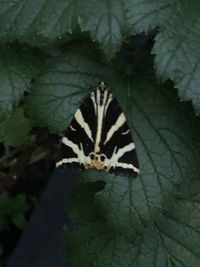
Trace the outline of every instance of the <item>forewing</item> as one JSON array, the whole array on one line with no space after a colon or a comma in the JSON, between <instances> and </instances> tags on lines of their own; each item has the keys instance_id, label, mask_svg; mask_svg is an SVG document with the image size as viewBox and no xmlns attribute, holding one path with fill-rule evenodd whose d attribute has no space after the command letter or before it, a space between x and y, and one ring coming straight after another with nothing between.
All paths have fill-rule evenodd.
<instances>
[{"instance_id":1,"label":"forewing","mask_svg":"<svg viewBox=\"0 0 200 267\"><path fill-rule=\"evenodd\" d=\"M111 166L109 170L110 173L114 173L118 175L124 175L122 174L133 176L137 176L139 173L139 166L136 151L135 145L132 136L132 134L128 126L128 124L124 114L119 104L110 92L112 96L112 100L109 104L104 115L104 120L102 133L101 149L101 153L106 154L110 161Z\"/></svg>"},{"instance_id":2,"label":"forewing","mask_svg":"<svg viewBox=\"0 0 200 267\"><path fill-rule=\"evenodd\" d=\"M57 167L63 164L67 164L67 163L76 165L80 166L84 166L86 157L88 157L89 153L93 151L94 147L94 143L97 125L95 111L95 107L90 93L82 103L76 112L73 118L62 139L62 159L57 162ZM63 157L64 154L64 159Z\"/></svg>"}]
</instances>

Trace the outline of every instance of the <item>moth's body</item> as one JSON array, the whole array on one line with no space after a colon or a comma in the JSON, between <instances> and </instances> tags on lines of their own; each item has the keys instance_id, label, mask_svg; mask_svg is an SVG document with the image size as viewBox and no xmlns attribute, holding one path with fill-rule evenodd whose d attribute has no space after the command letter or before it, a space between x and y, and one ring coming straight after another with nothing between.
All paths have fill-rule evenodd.
<instances>
[{"instance_id":1,"label":"moth's body","mask_svg":"<svg viewBox=\"0 0 200 267\"><path fill-rule=\"evenodd\" d=\"M138 163L135 150L135 145L132 140L131 134L127 124L125 116L116 100L102 81L84 101L76 112L71 122L70 126L67 130L65 135L62 139L62 143L65 145L64 150L66 157L57 163L57 167L63 164L67 164L71 163L80 165L86 169L91 168L95 168L99 170L103 169L109 172L113 172L117 174L123 173L135 176L139 174Z\"/></svg>"}]
</instances>

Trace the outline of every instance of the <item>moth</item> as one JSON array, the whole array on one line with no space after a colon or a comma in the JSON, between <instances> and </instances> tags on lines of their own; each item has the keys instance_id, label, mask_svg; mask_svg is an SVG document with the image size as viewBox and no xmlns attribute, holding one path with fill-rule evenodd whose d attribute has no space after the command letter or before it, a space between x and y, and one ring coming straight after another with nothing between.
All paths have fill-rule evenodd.
<instances>
[{"instance_id":1,"label":"moth","mask_svg":"<svg viewBox=\"0 0 200 267\"><path fill-rule=\"evenodd\" d=\"M134 143L124 114L117 101L103 81L96 86L96 87L84 100L76 112L72 120L61 141L62 142L64 158L56 163L56 167L69 165L70 164L76 165L85 169L94 168L98 170L102 170L119 175L137 176L140 172L138 162L136 151L136 147Z\"/></svg>"}]
</instances>

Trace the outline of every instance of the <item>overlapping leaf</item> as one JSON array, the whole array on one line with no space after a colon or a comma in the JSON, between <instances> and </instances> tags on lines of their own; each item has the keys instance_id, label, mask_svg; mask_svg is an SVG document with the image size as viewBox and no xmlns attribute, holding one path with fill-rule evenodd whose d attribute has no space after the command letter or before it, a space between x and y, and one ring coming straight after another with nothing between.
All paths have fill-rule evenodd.
<instances>
[{"instance_id":1,"label":"overlapping leaf","mask_svg":"<svg viewBox=\"0 0 200 267\"><path fill-rule=\"evenodd\" d=\"M119 48L127 31L126 21L125 0L121 1L106 0L102 1L94 0L90 1L70 0L60 0L56 2L51 0L40 0L36 2L31 0L20 1L19 0L0 2L0 25L1 29L0 36L0 41L9 41L16 40L23 41L31 45L44 46L56 41L58 39L65 38L65 35L72 33L74 19L78 18L80 26L83 31L89 31L93 39L101 44L109 58L112 57Z\"/></svg>"},{"instance_id":2,"label":"overlapping leaf","mask_svg":"<svg viewBox=\"0 0 200 267\"><path fill-rule=\"evenodd\" d=\"M192 100L194 106L198 114L200 111L200 91L199 87L200 79L200 69L199 65L200 61L199 51L200 43L200 21L199 17L200 7L196 7L194 4L194 10L192 7L182 8L179 13L177 9L177 14L170 20L166 27L165 31L158 35L154 48L154 53L156 54L156 58L155 62L157 67L157 73L161 78L165 80L169 78L175 82L175 86L179 89L179 95L182 99L187 100Z\"/></svg>"},{"instance_id":3,"label":"overlapping leaf","mask_svg":"<svg viewBox=\"0 0 200 267\"><path fill-rule=\"evenodd\" d=\"M157 26L164 26L174 16L179 8L181 8L185 7L187 0L173 0L175 1L165 0L160 1L158 0L134 0L132 1L126 1L127 17L129 25L130 23L134 28L134 30L138 33L142 32L143 31L148 32L146 31L152 30Z\"/></svg>"},{"instance_id":4,"label":"overlapping leaf","mask_svg":"<svg viewBox=\"0 0 200 267\"><path fill-rule=\"evenodd\" d=\"M169 79L169 78L175 82L175 87L178 88L180 97L185 100L191 100L198 113L200 112L200 95L199 84L200 70L199 65L200 59L199 55L200 37L200 20L199 18L200 6L198 1L179 1L181 0L172 1L168 0L162 1L157 0L153 1L149 0L145 1L140 0L136 0L131 3L132 4L127 6L128 10L128 22L133 25L134 29L138 32L151 30L157 26L160 27L160 34L158 34L153 51L156 55L156 61L155 59L157 74L163 80Z\"/></svg>"}]
</instances>

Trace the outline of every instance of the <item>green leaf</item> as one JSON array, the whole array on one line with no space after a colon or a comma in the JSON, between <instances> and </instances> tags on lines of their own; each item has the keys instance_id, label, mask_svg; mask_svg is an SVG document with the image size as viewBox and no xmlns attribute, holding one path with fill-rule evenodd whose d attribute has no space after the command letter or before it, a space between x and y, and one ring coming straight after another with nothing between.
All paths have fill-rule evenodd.
<instances>
[{"instance_id":1,"label":"green leaf","mask_svg":"<svg viewBox=\"0 0 200 267\"><path fill-rule=\"evenodd\" d=\"M40 0L36 1L28 0L23 1L19 0L14 0L10 1L1 1L0 6L0 29L1 27L0 40L5 41L16 40L25 41L31 44L43 45L45 40L49 41L49 42L56 38L57 38L66 33L71 33L72 19L74 15L75 1L71 0L61 0L57 1L47 0Z\"/></svg>"},{"instance_id":2,"label":"green leaf","mask_svg":"<svg viewBox=\"0 0 200 267\"><path fill-rule=\"evenodd\" d=\"M100 221L84 227L78 230L74 235L70 237L67 234L68 244L68 248L70 266L75 267L81 266L84 267L88 266L92 267L94 266L98 267L103 266L116 267L120 267L135 266L132 265L134 257L134 249L132 245L126 241L123 237L118 235L116 236L110 228L104 225L104 221Z\"/></svg>"},{"instance_id":3,"label":"green leaf","mask_svg":"<svg viewBox=\"0 0 200 267\"><path fill-rule=\"evenodd\" d=\"M156 224L156 230L159 231L159 236L162 241L162 245L172 258L175 264L177 261L178 266L193 266L195 267L200 265L200 249L199 242L200 234L199 230L200 224L199 225L200 213L200 203L189 199L185 199L174 202L173 208L163 212L163 216L161 216L160 220ZM200 189L200 184L198 184L198 188Z\"/></svg>"},{"instance_id":4,"label":"green leaf","mask_svg":"<svg viewBox=\"0 0 200 267\"><path fill-rule=\"evenodd\" d=\"M50 130L55 132L62 131L69 125L73 115L83 99L89 92L99 81L107 79L107 78L111 72L100 57L95 52L91 50L91 47L82 45L73 49L69 48L67 52L56 58L52 62L41 77L37 81L32 88L28 105L28 111L32 119L41 126L48 126Z\"/></svg>"},{"instance_id":5,"label":"green leaf","mask_svg":"<svg viewBox=\"0 0 200 267\"><path fill-rule=\"evenodd\" d=\"M173 80L177 89L178 87L180 98L187 100L191 100L198 114L200 111L200 91L199 86L200 78L200 69L199 64L200 58L199 54L200 40L200 18L199 20L200 4L195 5L192 2L192 4L181 9L177 11L176 16L172 18L166 26L164 31L157 36L155 45L153 51L156 55L155 64L156 62L156 71L159 77L160 77L164 80L169 79Z\"/></svg>"},{"instance_id":6,"label":"green leaf","mask_svg":"<svg viewBox=\"0 0 200 267\"><path fill-rule=\"evenodd\" d=\"M76 191L74 194L69 208L71 216L76 219L75 223L77 228L73 233L67 232L65 234L67 245L68 252L70 256L69 260L70 262L70 266L83 266L81 267L90 266L106 266L129 266L127 265L121 265L121 263L128 263L130 258L133 251L132 246L126 242L124 238L119 236L120 235L116 236L114 232L105 222L102 216L101 208L97 205L94 205L93 202L94 193L97 189L96 186L93 188L88 185L82 184ZM115 261L115 257L117 258Z\"/></svg>"},{"instance_id":7,"label":"green leaf","mask_svg":"<svg viewBox=\"0 0 200 267\"><path fill-rule=\"evenodd\" d=\"M12 115L7 118L4 122L0 123L0 139L6 144L11 146L16 147L26 144L30 139L29 132L31 131L32 127L32 122L26 118L24 116L24 112L23 108L17 108L13 113Z\"/></svg>"},{"instance_id":8,"label":"green leaf","mask_svg":"<svg viewBox=\"0 0 200 267\"><path fill-rule=\"evenodd\" d=\"M30 209L30 205L27 202L26 196L22 194L18 194L12 199L10 199L11 210L10 211L10 216L13 223L15 225L19 228L21 229L25 227L26 223L26 219L25 214L28 209Z\"/></svg>"},{"instance_id":9,"label":"green leaf","mask_svg":"<svg viewBox=\"0 0 200 267\"><path fill-rule=\"evenodd\" d=\"M71 34L74 27L73 28L74 19L78 18L80 26L83 31L89 31L93 39L100 42L109 58L113 56L117 49L119 50L127 29L126 23L125 0L121 1L105 0L101 1L95 0L90 1L70 0L60 0L56 2L51 0L39 0L36 2L29 0L22 1L18 0L8 1L0 3L0 26L1 30L0 35L0 41L5 42L16 40L25 42L31 45L43 46L56 41L56 39L61 39L66 37L66 34Z\"/></svg>"},{"instance_id":10,"label":"green leaf","mask_svg":"<svg viewBox=\"0 0 200 267\"><path fill-rule=\"evenodd\" d=\"M176 202L174 202L174 205L172 210L170 210L164 211L167 216L170 217L170 216L180 221L184 224L189 224L192 228L196 229L200 229L200 214L199 210L200 200L200 186L199 177L196 178L198 179L193 180L187 179L184 183L179 186L179 192L176 197Z\"/></svg>"},{"instance_id":11,"label":"green leaf","mask_svg":"<svg viewBox=\"0 0 200 267\"><path fill-rule=\"evenodd\" d=\"M37 73L41 68L42 62L42 58L39 53L35 50L21 49L17 48L9 48L1 47L0 50L0 93L1 97L0 106L0 121L4 120L12 111L13 107L17 105L20 99L22 99L24 92L30 89L31 80Z\"/></svg>"},{"instance_id":12,"label":"green leaf","mask_svg":"<svg viewBox=\"0 0 200 267\"><path fill-rule=\"evenodd\" d=\"M179 200L175 198L172 206L168 209L163 210L154 222L150 221L142 233L138 234L134 239L128 241L121 235L113 230L105 219L103 221L101 207L94 204L92 200L94 192L88 189L88 185L81 185L76 192L69 208L71 214L76 220L76 229L72 232L67 232L65 236L67 244L67 252L69 256L69 260L72 267L84 266L99 267L104 266L123 267L127 266L136 267L152 267L156 266L165 267L165 266L172 267L176 266L181 267L195 267L200 265L200 246L199 242L200 234L199 229L200 207L200 201L195 201L191 199L184 199L184 193ZM200 182L198 182L197 186L199 191ZM89 218L93 216L93 221Z\"/></svg>"},{"instance_id":13,"label":"green leaf","mask_svg":"<svg viewBox=\"0 0 200 267\"><path fill-rule=\"evenodd\" d=\"M199 64L200 58L199 54L200 38L200 18L199 20L200 5L198 1L177 0L173 1L168 0L162 1L156 0L152 1L134 0L131 4L127 3L128 13L128 21L133 27L136 32L147 31L151 30L158 26L161 32L157 35L153 51L156 55L155 61L157 74L163 81L169 79L173 80L177 89L178 87L180 98L184 100L191 100L198 114L200 111L200 94L199 85L200 69Z\"/></svg>"},{"instance_id":14,"label":"green leaf","mask_svg":"<svg viewBox=\"0 0 200 267\"><path fill-rule=\"evenodd\" d=\"M196 148L198 143L195 137L199 133L197 122L193 116L189 107L178 102L175 93L166 86L165 94L153 81L143 81L148 77L140 77L140 80L130 80L126 79L126 82L116 83L112 88L124 111L134 137L141 171L141 175L136 179L129 179L126 177L114 176L104 173L94 172L84 172L82 180L87 182L101 180L106 182L105 189L96 195L96 199L104 211L105 216L116 230L130 236L140 232L147 222L156 218L164 206L170 205L171 198L177 190L177 185L186 179L199 176L199 156Z\"/></svg>"},{"instance_id":15,"label":"green leaf","mask_svg":"<svg viewBox=\"0 0 200 267\"><path fill-rule=\"evenodd\" d=\"M122 1L120 0L115 1L111 0L105 0L101 1L95 0L87 1L83 2L80 8L79 17L79 23L81 28L85 31L89 31L93 39L99 41L108 57L109 58L113 57L117 50L119 50L127 30L126 21L125 0Z\"/></svg>"},{"instance_id":16,"label":"green leaf","mask_svg":"<svg viewBox=\"0 0 200 267\"><path fill-rule=\"evenodd\" d=\"M138 34L144 31L147 32L154 29L155 27L160 26L166 26L166 22L169 22L171 18L175 15L178 9L183 7L187 1L188 0L172 0L174 1L166 0L161 0L163 1L157 0L135 0L131 1L126 1L127 17L128 23L133 26L133 33L135 30Z\"/></svg>"},{"instance_id":17,"label":"green leaf","mask_svg":"<svg viewBox=\"0 0 200 267\"><path fill-rule=\"evenodd\" d=\"M142 237L138 239L138 243L135 249L136 255L133 266L168 266L172 267L176 266L193 267L199 266L200 262L199 243L200 233L197 229L193 229L188 223L183 223L179 217L173 218L165 215L161 215L159 220L152 225L149 225L144 232ZM181 213L181 209L179 209L179 213Z\"/></svg>"}]
</instances>

